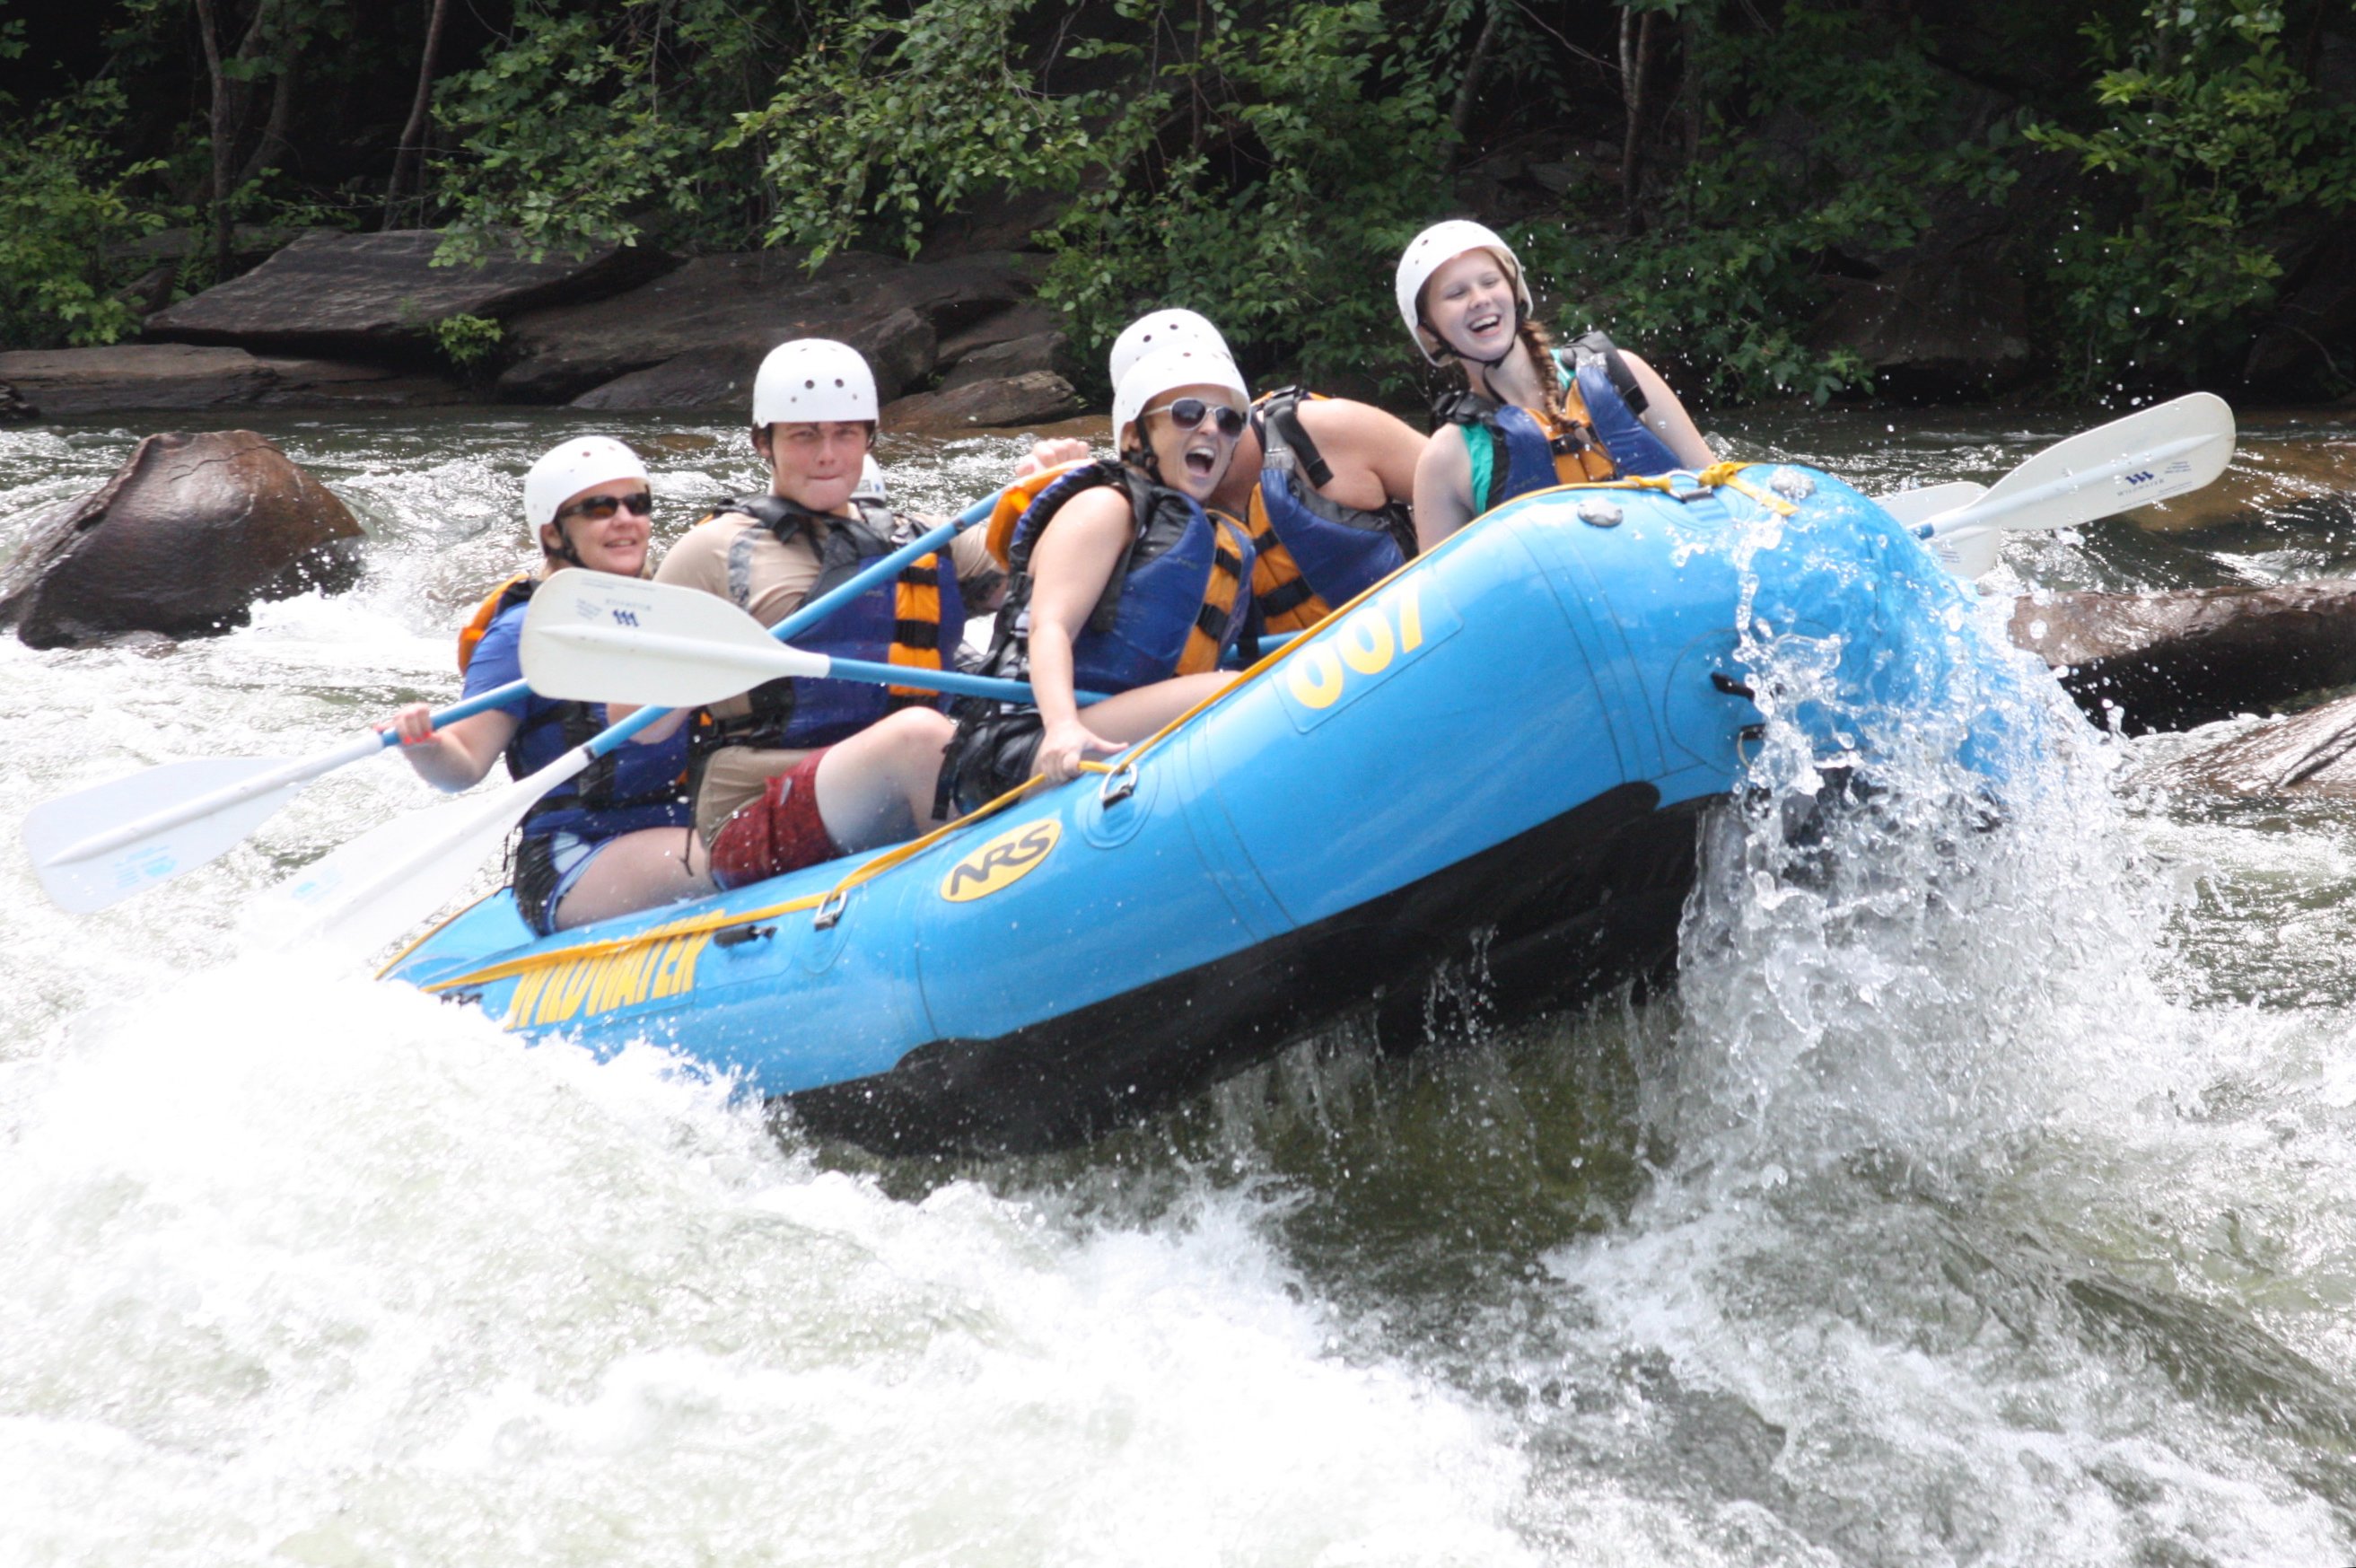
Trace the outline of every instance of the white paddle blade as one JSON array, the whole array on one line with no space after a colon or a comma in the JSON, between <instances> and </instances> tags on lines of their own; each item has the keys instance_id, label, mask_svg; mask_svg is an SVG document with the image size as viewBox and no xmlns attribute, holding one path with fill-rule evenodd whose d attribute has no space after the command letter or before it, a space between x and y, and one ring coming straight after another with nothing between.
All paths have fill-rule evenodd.
<instances>
[{"instance_id":1,"label":"white paddle blade","mask_svg":"<svg viewBox=\"0 0 2356 1568\"><path fill-rule=\"evenodd\" d=\"M2232 411L2222 399L2205 392L2173 400L2066 439L2029 458L1998 481L1982 499L1934 521L1937 533L1959 533L1986 526L2013 531L2049 531L2085 523L2198 489L2222 475L2234 450L2235 432Z\"/></svg>"},{"instance_id":2,"label":"white paddle blade","mask_svg":"<svg viewBox=\"0 0 2356 1568\"><path fill-rule=\"evenodd\" d=\"M25 818L22 839L42 887L59 907L76 914L93 913L220 856L249 835L302 789L302 779L268 785L286 773L294 759L280 757L197 758L156 767L38 805ZM175 809L192 800L228 797L218 809L190 818ZM121 830L139 827L145 820L153 825L126 841ZM241 785L264 785L261 791L233 799Z\"/></svg>"},{"instance_id":3,"label":"white paddle blade","mask_svg":"<svg viewBox=\"0 0 2356 1568\"><path fill-rule=\"evenodd\" d=\"M698 590L570 568L552 575L532 596L519 651L525 677L537 693L555 699L679 707L700 705L730 697L778 676L822 676L829 660L780 644L750 616L722 597Z\"/></svg>"},{"instance_id":4,"label":"white paddle blade","mask_svg":"<svg viewBox=\"0 0 2356 1568\"><path fill-rule=\"evenodd\" d=\"M1987 493L1988 487L1971 481L1952 482L1907 489L1870 498L1901 525L1912 526L1926 522L1946 512L1968 505Z\"/></svg>"},{"instance_id":5,"label":"white paddle blade","mask_svg":"<svg viewBox=\"0 0 2356 1568\"><path fill-rule=\"evenodd\" d=\"M1967 581L1982 576L1999 564L2003 532L1995 528L1982 528L1954 534L1940 534L1924 541L1925 545L1950 575Z\"/></svg>"},{"instance_id":6,"label":"white paddle blade","mask_svg":"<svg viewBox=\"0 0 2356 1568\"><path fill-rule=\"evenodd\" d=\"M355 958L374 953L420 923L458 894L528 812L548 792L583 770L591 760L585 748L576 747L538 772L493 792L397 818L339 847L255 900L248 908L242 926L249 942L279 950L317 943Z\"/></svg>"}]
</instances>

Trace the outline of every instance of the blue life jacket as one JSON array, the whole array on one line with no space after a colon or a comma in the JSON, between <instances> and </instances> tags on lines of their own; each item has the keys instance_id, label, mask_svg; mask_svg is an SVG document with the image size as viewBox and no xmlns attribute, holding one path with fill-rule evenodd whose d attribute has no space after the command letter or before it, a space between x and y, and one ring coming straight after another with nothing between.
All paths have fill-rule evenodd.
<instances>
[{"instance_id":1,"label":"blue life jacket","mask_svg":"<svg viewBox=\"0 0 2356 1568\"><path fill-rule=\"evenodd\" d=\"M1333 474L1299 419L1298 405L1311 395L1299 388L1286 388L1265 395L1254 405L1253 419L1264 456L1247 521L1253 549L1253 596L1264 628L1271 631L1303 630L1397 569L1414 553L1413 526L1405 508L1396 503L1375 512L1343 506L1318 493Z\"/></svg>"},{"instance_id":2,"label":"blue life jacket","mask_svg":"<svg viewBox=\"0 0 2356 1568\"><path fill-rule=\"evenodd\" d=\"M894 577L873 586L795 639L796 646L827 656L942 671L952 659L966 620L955 573L945 551L923 556ZM929 691L824 679L779 678L749 692L750 714L709 725L701 735L703 746L743 745L776 749L813 749L847 738L901 707L941 701ZM804 602L812 602L916 535L916 526L878 504L853 498L857 517L814 513L780 496L766 494L727 499L712 515L737 513L751 517L782 544L799 533L817 550L822 566ZM751 585L732 565L729 584L741 607L750 608Z\"/></svg>"},{"instance_id":3,"label":"blue life jacket","mask_svg":"<svg viewBox=\"0 0 2356 1568\"><path fill-rule=\"evenodd\" d=\"M1015 522L1007 550L1009 586L985 669L1010 679L1027 680L1031 555L1042 532L1072 497L1102 485L1120 486L1132 510L1133 538L1073 648L1075 689L1117 693L1182 674L1213 671L1241 636L1251 603L1242 587L1251 573L1253 548L1239 523L1221 514L1210 513L1185 493L1150 481L1120 462L1100 461L1073 468L1041 491Z\"/></svg>"},{"instance_id":4,"label":"blue life jacket","mask_svg":"<svg viewBox=\"0 0 2356 1568\"><path fill-rule=\"evenodd\" d=\"M691 819L686 784L690 739L684 725L664 743L622 745L541 798L523 818L519 830L524 838L569 832L594 842L649 827L685 826ZM519 711L518 726L504 750L503 759L511 778L523 779L609 727L604 704L546 699L534 694ZM502 623L521 621L538 581L519 575L492 593L461 639L460 667L463 674L484 635Z\"/></svg>"},{"instance_id":5,"label":"blue life jacket","mask_svg":"<svg viewBox=\"0 0 2356 1568\"><path fill-rule=\"evenodd\" d=\"M1647 402L1624 359L1603 333L1593 331L1555 353L1558 383L1568 394L1561 417L1514 405L1500 405L1468 391L1443 401L1438 412L1442 420L1462 424L1473 462L1472 510L1476 516L1521 495L1563 484L1604 480L1626 475L1657 476L1680 467L1676 456L1639 417ZM1477 428L1489 434L1488 444L1477 444Z\"/></svg>"}]
</instances>

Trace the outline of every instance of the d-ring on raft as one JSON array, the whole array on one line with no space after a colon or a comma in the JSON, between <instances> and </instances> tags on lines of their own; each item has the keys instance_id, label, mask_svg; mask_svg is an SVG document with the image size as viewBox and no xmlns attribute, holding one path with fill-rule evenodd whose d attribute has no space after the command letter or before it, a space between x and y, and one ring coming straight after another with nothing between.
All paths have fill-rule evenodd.
<instances>
[{"instance_id":1,"label":"d-ring on raft","mask_svg":"<svg viewBox=\"0 0 2356 1568\"><path fill-rule=\"evenodd\" d=\"M1486 990L1500 1017L1569 1003L1671 967L1703 809L1736 788L1762 718L1747 653L1767 639L1806 639L1826 682L1789 715L1821 754L1871 765L1855 713L1931 714L1946 753L2000 794L2008 748L2037 723L2019 667L1970 623L1966 598L1914 534L1842 481L1809 468L1722 466L1697 478L1543 490L1499 509L1407 566L1101 773L1015 795L920 841L667 909L532 940L503 892L450 919L395 961L387 975L480 1007L526 1037L571 1036L603 1053L643 1038L666 1043L787 1103L809 1128L885 1150L1032 1150L1068 1144L1142 1117L1342 1016L1389 1000L1416 1003L1438 969L1484 944Z\"/></svg>"}]
</instances>

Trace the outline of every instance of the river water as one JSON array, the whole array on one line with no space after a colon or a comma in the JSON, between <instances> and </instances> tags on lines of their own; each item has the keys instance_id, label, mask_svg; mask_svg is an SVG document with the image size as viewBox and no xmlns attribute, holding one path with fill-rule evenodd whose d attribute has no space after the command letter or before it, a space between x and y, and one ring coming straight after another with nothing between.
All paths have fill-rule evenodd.
<instances>
[{"instance_id":1,"label":"river water","mask_svg":"<svg viewBox=\"0 0 2356 1568\"><path fill-rule=\"evenodd\" d=\"M647 1047L602 1064L367 979L240 953L237 909L303 861L433 796L389 760L323 780L228 858L99 917L59 914L10 849L0 961L0 1563L146 1564L909 1563L2272 1564L2356 1562L2356 812L2323 804L2220 807L2155 791L2147 768L2226 733L2115 740L2068 719L2011 822L1959 832L1953 811L1884 806L1808 841L1729 813L1712 835L1674 992L1394 1059L1340 1031L1145 1128L1051 1159L913 1165L809 1142ZM485 586L525 561L513 500L522 468L579 416L485 412L272 420L262 427L355 507L374 542L358 591L263 607L245 631L170 649L37 653L0 640L0 817L142 766L197 755L318 751L400 702L452 694L451 629ZM2285 494L2233 530L2157 537L2117 523L2012 545L1997 585L2150 586L2321 576L2356 564L2350 518ZM1714 432L1736 454L1826 463L1873 488L1996 475L2072 424L2006 411L1929 418L1756 415ZM97 484L140 432L93 424L0 431L0 550L16 546L27 509ZM648 453L667 538L705 501L754 482L740 433L712 422L640 419L606 426ZM938 507L977 494L1019 448L981 437L885 446L899 499ZM2242 476L2356 444L2327 421L2246 432Z\"/></svg>"}]
</instances>

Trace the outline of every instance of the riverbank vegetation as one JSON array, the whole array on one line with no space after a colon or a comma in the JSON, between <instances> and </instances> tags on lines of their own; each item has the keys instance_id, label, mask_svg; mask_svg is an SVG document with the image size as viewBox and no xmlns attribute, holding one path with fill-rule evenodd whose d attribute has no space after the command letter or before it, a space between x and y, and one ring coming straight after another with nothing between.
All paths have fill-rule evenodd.
<instances>
[{"instance_id":1,"label":"riverbank vegetation","mask_svg":"<svg viewBox=\"0 0 2356 1568\"><path fill-rule=\"evenodd\" d=\"M1558 329L1601 326L1668 366L1697 398L2039 395L2099 399L2197 384L2330 398L2356 390L2356 26L2345 0L2105 0L2073 9L2011 0L1956 8L1924 0L131 0L77 9L7 0L0 38L19 89L0 104L0 338L7 348L109 343L134 333L142 316L237 271L302 227L439 227L454 265L495 250L577 250L618 240L682 252L1027 249L1087 359L1142 303L1188 303L1223 322L1257 373L1296 372L1323 385L1406 387L1418 369L1392 308L1390 267L1404 240L1434 217L1471 213L1509 232L1531 264Z\"/></svg>"}]
</instances>

